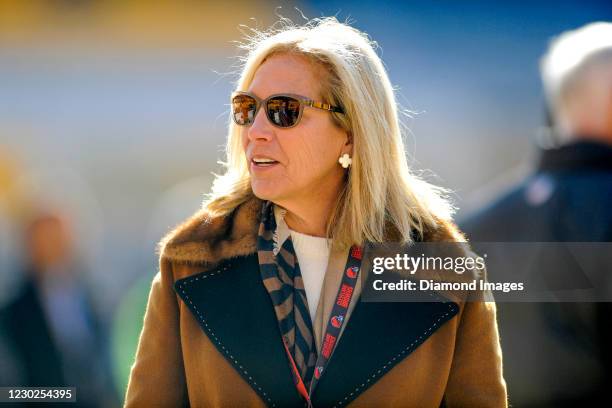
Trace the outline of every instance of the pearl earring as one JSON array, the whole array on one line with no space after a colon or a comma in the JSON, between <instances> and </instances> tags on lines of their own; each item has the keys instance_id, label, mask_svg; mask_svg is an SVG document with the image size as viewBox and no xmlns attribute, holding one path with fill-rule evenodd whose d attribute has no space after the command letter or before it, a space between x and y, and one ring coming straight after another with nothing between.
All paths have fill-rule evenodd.
<instances>
[{"instance_id":1,"label":"pearl earring","mask_svg":"<svg viewBox=\"0 0 612 408\"><path fill-rule=\"evenodd\" d=\"M352 162L352 161L351 157L347 154L345 153L340 157L338 161L341 165L345 169L351 166Z\"/></svg>"}]
</instances>

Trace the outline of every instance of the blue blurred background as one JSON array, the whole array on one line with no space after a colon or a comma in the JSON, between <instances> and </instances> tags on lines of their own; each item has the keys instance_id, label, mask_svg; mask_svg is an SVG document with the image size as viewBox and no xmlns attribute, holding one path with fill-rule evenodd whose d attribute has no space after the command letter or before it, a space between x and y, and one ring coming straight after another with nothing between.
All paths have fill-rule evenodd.
<instances>
[{"instance_id":1,"label":"blue blurred background","mask_svg":"<svg viewBox=\"0 0 612 408\"><path fill-rule=\"evenodd\" d=\"M537 138L546 123L537 63L552 36L592 21L612 20L612 4L608 1L506 2L458 1L301 1L289 2L243 1L223 2L187 1L0 1L0 305L8 301L18 284L23 245L20 237L24 223L39 211L58 212L70 220L74 245L83 266L82 274L109 339L114 392L121 398L136 344L150 282L157 269L156 243L171 227L198 209L212 182L212 172L219 171L228 116L228 98L235 78L237 50L233 42L241 38L240 24L265 28L280 14L300 23L302 13L308 18L333 15L370 34L376 40L403 107L415 112L406 122L408 153L415 168L423 171L428 180L451 189L461 215L470 212L529 171ZM20 370L4 361L5 372Z\"/></svg>"}]
</instances>

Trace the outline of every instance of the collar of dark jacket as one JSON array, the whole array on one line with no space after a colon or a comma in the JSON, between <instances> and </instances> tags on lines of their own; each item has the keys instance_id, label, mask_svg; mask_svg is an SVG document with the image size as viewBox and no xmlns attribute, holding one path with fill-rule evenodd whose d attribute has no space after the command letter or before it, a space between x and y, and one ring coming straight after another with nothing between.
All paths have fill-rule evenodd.
<instances>
[{"instance_id":1,"label":"collar of dark jacket","mask_svg":"<svg viewBox=\"0 0 612 408\"><path fill-rule=\"evenodd\" d=\"M181 263L196 264L213 264L225 259L248 255L256 252L256 245L257 235L263 201L253 196L227 215L214 217L204 208L197 212L164 237L159 245L160 256L168 261ZM438 219L436 228L425 229L422 241L427 242L461 242L466 240L453 222ZM389 240L393 241L392 233Z\"/></svg>"},{"instance_id":2,"label":"collar of dark jacket","mask_svg":"<svg viewBox=\"0 0 612 408\"><path fill-rule=\"evenodd\" d=\"M548 171L552 172L559 171L574 171L579 170L602 171L612 171L612 146L594 141L582 140L553 149L541 150L537 169L540 171Z\"/></svg>"}]
</instances>

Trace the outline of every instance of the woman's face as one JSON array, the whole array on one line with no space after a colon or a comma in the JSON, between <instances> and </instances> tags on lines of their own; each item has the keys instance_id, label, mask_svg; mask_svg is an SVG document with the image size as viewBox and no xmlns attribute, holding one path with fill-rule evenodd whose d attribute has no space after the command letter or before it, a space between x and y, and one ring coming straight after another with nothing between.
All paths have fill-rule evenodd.
<instances>
[{"instance_id":1,"label":"woman's face","mask_svg":"<svg viewBox=\"0 0 612 408\"><path fill-rule=\"evenodd\" d=\"M242 142L248 164L253 192L259 198L272 201L286 207L297 200L307 203L315 197L322 199L335 197L343 182L344 170L338 163L339 157L345 153L351 154L351 146L348 142L347 133L333 123L330 112L305 106L300 121L296 126L286 129L276 127L269 122L264 109L260 108L252 125L242 129ZM320 66L315 66L302 56L279 54L269 58L259 67L248 91L263 99L273 94L288 93L300 95L321 102L319 87L321 76L326 74ZM270 159L276 161L272 164L257 164L254 159Z\"/></svg>"}]
</instances>

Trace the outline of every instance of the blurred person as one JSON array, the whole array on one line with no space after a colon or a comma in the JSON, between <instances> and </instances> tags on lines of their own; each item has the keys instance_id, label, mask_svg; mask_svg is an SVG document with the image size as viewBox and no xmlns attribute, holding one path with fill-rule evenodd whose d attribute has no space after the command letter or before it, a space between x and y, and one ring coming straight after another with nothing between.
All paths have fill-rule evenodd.
<instances>
[{"instance_id":1,"label":"blurred person","mask_svg":"<svg viewBox=\"0 0 612 408\"><path fill-rule=\"evenodd\" d=\"M286 21L266 32L254 32L235 93L231 97L231 116L227 145L227 172L216 180L212 195L203 208L164 238L160 247L160 270L153 280L143 327L126 394L126 407L223 406L321 407L339 405L437 407L441 406L506 407L506 393L493 303L437 300L430 302L360 302L359 271L364 243L456 242L465 240L452 221L450 207L439 189L415 177L408 169L393 90L383 65L367 35L330 17L298 26Z\"/></svg>"},{"instance_id":2,"label":"blurred person","mask_svg":"<svg viewBox=\"0 0 612 408\"><path fill-rule=\"evenodd\" d=\"M612 23L592 23L576 30L565 32L552 42L548 51L541 60L541 70L550 122L557 146L540 150L536 170L524 181L460 224L475 247L481 242L612 242ZM522 407L596 406L608 402L607 392L612 384L612 309L609 303L585 303L507 303L499 305L499 320L502 345L506 354L505 375L508 382L510 403ZM489 273L495 280L495 271L490 267ZM550 276L555 271L542 271Z\"/></svg>"},{"instance_id":3,"label":"blurred person","mask_svg":"<svg viewBox=\"0 0 612 408\"><path fill-rule=\"evenodd\" d=\"M76 387L77 406L92 407L118 404L116 395L111 386L110 375L101 322L94 310L89 293L79 275L81 270L73 254L72 238L66 221L53 213L37 215L28 225L25 232L25 247L27 259L21 287L17 294L0 313L4 337L10 351L16 377L4 379L6 386Z\"/></svg>"}]
</instances>

